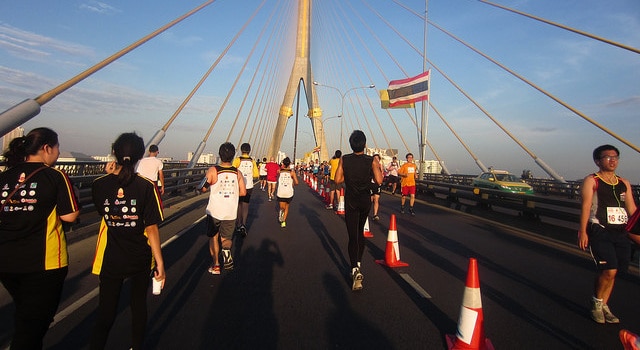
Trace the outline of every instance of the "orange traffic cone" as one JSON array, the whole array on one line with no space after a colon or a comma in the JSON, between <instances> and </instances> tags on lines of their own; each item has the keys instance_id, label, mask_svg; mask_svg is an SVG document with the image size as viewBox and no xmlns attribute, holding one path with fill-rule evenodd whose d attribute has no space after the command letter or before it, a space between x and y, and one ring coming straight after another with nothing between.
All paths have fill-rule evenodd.
<instances>
[{"instance_id":1,"label":"orange traffic cone","mask_svg":"<svg viewBox=\"0 0 640 350\"><path fill-rule=\"evenodd\" d=\"M448 350L468 349L489 350L495 349L489 339L484 337L483 315L479 280L477 266L477 261L474 257L469 259L468 272L458 324L456 335L446 335Z\"/></svg>"},{"instance_id":2,"label":"orange traffic cone","mask_svg":"<svg viewBox=\"0 0 640 350\"><path fill-rule=\"evenodd\" d=\"M391 267L402 267L409 266L409 264L405 262L400 261L400 257L398 241L397 236L396 219L395 214L391 214L390 223L386 247L385 256L385 260L376 260L377 263Z\"/></svg>"},{"instance_id":3,"label":"orange traffic cone","mask_svg":"<svg viewBox=\"0 0 640 350\"><path fill-rule=\"evenodd\" d=\"M370 231L368 218L367 217L364 227L364 237L366 238L370 238L374 237L372 233Z\"/></svg>"},{"instance_id":4,"label":"orange traffic cone","mask_svg":"<svg viewBox=\"0 0 640 350\"><path fill-rule=\"evenodd\" d=\"M344 191L344 188L341 188L339 197L338 206L336 213L336 214L340 215L344 215L345 213Z\"/></svg>"}]
</instances>

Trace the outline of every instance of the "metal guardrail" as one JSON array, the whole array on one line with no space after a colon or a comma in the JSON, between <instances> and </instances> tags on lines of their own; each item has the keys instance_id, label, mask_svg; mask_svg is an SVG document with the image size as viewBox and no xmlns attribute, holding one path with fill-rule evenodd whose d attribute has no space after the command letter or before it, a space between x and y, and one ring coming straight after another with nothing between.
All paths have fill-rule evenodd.
<instances>
[{"instance_id":1,"label":"metal guardrail","mask_svg":"<svg viewBox=\"0 0 640 350\"><path fill-rule=\"evenodd\" d=\"M96 178L105 174L105 168L106 162L76 162L70 163L58 162L55 167L66 172L73 183L79 190L79 201L82 207L82 212L93 211L93 205L91 195L91 185ZM163 171L165 179L165 192L163 200L182 194L189 191L193 191L198 183L203 178L209 165L199 165L193 168L186 168L187 163L165 163Z\"/></svg>"},{"instance_id":2,"label":"metal guardrail","mask_svg":"<svg viewBox=\"0 0 640 350\"><path fill-rule=\"evenodd\" d=\"M524 181L532 186L536 196L557 196L572 199L579 199L582 181L568 181L565 183L560 183L554 180L548 179L531 178ZM432 174L424 174L424 182L430 182L456 184L471 186L474 178L477 176L473 175L454 175ZM640 185L632 185L632 190L637 204L640 202Z\"/></svg>"},{"instance_id":3,"label":"metal guardrail","mask_svg":"<svg viewBox=\"0 0 640 350\"><path fill-rule=\"evenodd\" d=\"M552 180L538 179L529 179L525 181L534 188L535 195L515 194L493 189L475 187L472 185L473 175L446 175L426 174L425 180L418 181L418 191L428 195L442 195L453 205L458 206L462 205L460 201L462 199L469 201L480 207L489 208L495 206L520 211L524 217L535 219L546 217L575 223L579 222L581 206L580 199L580 193L581 181L571 181L564 184ZM640 203L640 186L632 186L636 203Z\"/></svg>"},{"instance_id":4,"label":"metal guardrail","mask_svg":"<svg viewBox=\"0 0 640 350\"><path fill-rule=\"evenodd\" d=\"M521 211L524 217L538 219L543 216L573 222L578 222L580 213L580 191L581 181L570 181L564 184L545 179L529 179L525 180L534 188L535 195L524 195L508 193L497 190L473 187L472 182L476 175L459 175L425 174L423 180L418 182L418 190L424 194L445 196L454 206L461 205L461 199L473 202L480 207L501 207ZM165 164L163 171L165 178L165 194L163 199L167 199L195 189L197 182L201 180L210 165L200 164L193 168L186 168L187 163L179 162L170 162ZM79 199L84 211L93 207L91 199L91 185L94 179L104 174L105 162L90 161L86 162L57 162L55 167L66 172L79 190ZM633 186L636 202L640 203L640 186Z\"/></svg>"}]
</instances>

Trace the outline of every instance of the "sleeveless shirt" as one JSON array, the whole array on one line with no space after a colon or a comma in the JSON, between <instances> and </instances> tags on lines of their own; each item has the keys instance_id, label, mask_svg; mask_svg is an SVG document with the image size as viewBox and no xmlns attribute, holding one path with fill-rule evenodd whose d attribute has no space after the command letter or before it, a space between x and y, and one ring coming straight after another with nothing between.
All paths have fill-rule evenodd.
<instances>
[{"instance_id":1,"label":"sleeveless shirt","mask_svg":"<svg viewBox=\"0 0 640 350\"><path fill-rule=\"evenodd\" d=\"M226 167L215 165L218 177L217 182L210 186L210 192L208 204L206 208L206 213L211 216L219 220L235 220L237 217L237 212L239 196L238 171L235 167L230 166Z\"/></svg>"},{"instance_id":2,"label":"sleeveless shirt","mask_svg":"<svg viewBox=\"0 0 640 350\"><path fill-rule=\"evenodd\" d=\"M293 197L294 193L293 184L293 179L291 175L291 169L286 168L279 171L278 182L276 196L280 198L289 198Z\"/></svg>"},{"instance_id":3,"label":"sleeveless shirt","mask_svg":"<svg viewBox=\"0 0 640 350\"><path fill-rule=\"evenodd\" d=\"M616 174L617 184L613 185L606 182L597 174L593 174L596 184L596 188L592 202L590 218L590 222L594 223L598 223L610 229L617 230L623 230L627 220L627 215L625 207L625 194L627 189L625 183L619 180Z\"/></svg>"},{"instance_id":4,"label":"sleeveless shirt","mask_svg":"<svg viewBox=\"0 0 640 350\"><path fill-rule=\"evenodd\" d=\"M240 162L237 162L237 168L241 173L244 179L246 188L248 190L253 188L253 174L255 173L254 166L254 160L250 157L246 157L242 156L238 158Z\"/></svg>"},{"instance_id":5,"label":"sleeveless shirt","mask_svg":"<svg viewBox=\"0 0 640 350\"><path fill-rule=\"evenodd\" d=\"M345 198L352 198L372 195L371 194L371 180L373 177L373 172L372 167L373 157L368 155L362 154L359 155L352 153L342 156L342 164L345 182Z\"/></svg>"}]
</instances>

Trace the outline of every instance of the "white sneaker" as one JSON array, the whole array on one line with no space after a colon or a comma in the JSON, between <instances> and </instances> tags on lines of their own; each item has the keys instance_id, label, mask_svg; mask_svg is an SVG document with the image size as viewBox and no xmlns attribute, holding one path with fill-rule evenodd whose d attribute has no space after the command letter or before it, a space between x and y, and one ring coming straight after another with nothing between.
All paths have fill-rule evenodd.
<instances>
[{"instance_id":1,"label":"white sneaker","mask_svg":"<svg viewBox=\"0 0 640 350\"><path fill-rule=\"evenodd\" d=\"M352 286L352 290L355 291L360 290L363 288L362 283L363 279L363 275L360 270L359 268L355 268L352 273L352 279L353 281Z\"/></svg>"},{"instance_id":2,"label":"white sneaker","mask_svg":"<svg viewBox=\"0 0 640 350\"><path fill-rule=\"evenodd\" d=\"M603 324L605 323L605 318L603 308L603 301L595 298L592 298L592 303L591 316L594 321L598 323Z\"/></svg>"}]
</instances>

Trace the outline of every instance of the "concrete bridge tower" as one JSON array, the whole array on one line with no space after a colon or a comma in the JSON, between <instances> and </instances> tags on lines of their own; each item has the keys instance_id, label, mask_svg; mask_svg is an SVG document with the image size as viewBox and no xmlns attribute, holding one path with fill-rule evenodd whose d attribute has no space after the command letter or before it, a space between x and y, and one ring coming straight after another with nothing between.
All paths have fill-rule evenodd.
<instances>
[{"instance_id":1,"label":"concrete bridge tower","mask_svg":"<svg viewBox=\"0 0 640 350\"><path fill-rule=\"evenodd\" d=\"M301 80L304 85L304 89L308 106L308 111L307 116L310 118L315 138L316 147L320 146L320 160L329 160L322 120L322 111L319 107L312 74L310 58L311 8L312 4L312 0L299 0L298 21L295 59L291 74L285 94L284 99L279 111L279 116L270 146L267 153L269 157L277 157L288 120L293 114L293 106L294 100Z\"/></svg>"}]
</instances>

